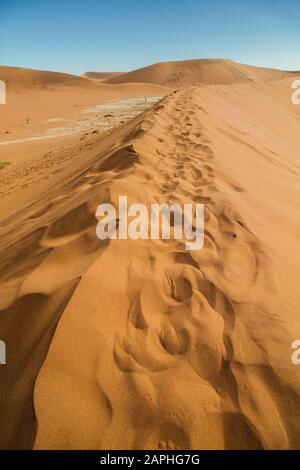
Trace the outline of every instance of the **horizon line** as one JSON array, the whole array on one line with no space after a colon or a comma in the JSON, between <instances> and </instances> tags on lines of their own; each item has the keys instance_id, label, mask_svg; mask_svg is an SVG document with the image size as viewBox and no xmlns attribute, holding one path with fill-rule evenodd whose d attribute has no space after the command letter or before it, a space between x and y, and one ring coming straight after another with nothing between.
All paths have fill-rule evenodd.
<instances>
[{"instance_id":1,"label":"horizon line","mask_svg":"<svg viewBox=\"0 0 300 470\"><path fill-rule=\"evenodd\" d=\"M273 67L268 66L258 65L243 62L239 62L229 58L213 57L205 57L201 58L195 58L171 60L161 60L157 62L154 62L144 66L121 71L117 70L92 69L86 70L79 74L65 71L59 71L51 69L39 68L32 67L28 66L12 65L0 64L0 67L15 68L27 70L46 72L53 73L59 73L79 77L86 73L117 73L124 74L139 70L156 65L167 63L186 62L195 61L225 61L232 62L236 64L245 65L260 68L272 69L281 71L285 72L296 73L300 73L300 69L288 69L272 66Z\"/></svg>"}]
</instances>

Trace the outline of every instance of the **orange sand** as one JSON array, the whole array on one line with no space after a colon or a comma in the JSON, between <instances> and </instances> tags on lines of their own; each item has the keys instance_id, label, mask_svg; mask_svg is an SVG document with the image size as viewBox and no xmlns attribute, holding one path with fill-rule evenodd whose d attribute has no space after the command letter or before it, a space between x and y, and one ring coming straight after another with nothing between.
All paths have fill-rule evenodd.
<instances>
[{"instance_id":1,"label":"orange sand","mask_svg":"<svg viewBox=\"0 0 300 470\"><path fill-rule=\"evenodd\" d=\"M0 338L7 342L8 364L1 369L1 448L77 449L300 449L300 371L291 364L291 342L300 338L299 315L300 240L299 189L300 108L291 104L291 80L276 72L263 80L240 80L236 64L231 72L238 76L230 81L226 72L223 85L215 84L187 87L169 95L153 108L104 136L96 135L56 150L51 156L31 159L29 177L23 160L23 173L11 189L14 179L11 167L0 170L2 201L0 269ZM119 195L127 195L130 202L156 203L205 203L205 249L188 253L179 241L119 240L102 242L96 238L96 207L103 202L117 203ZM22 180L30 187L22 189ZM221 81L220 74L212 82Z\"/></svg>"}]
</instances>

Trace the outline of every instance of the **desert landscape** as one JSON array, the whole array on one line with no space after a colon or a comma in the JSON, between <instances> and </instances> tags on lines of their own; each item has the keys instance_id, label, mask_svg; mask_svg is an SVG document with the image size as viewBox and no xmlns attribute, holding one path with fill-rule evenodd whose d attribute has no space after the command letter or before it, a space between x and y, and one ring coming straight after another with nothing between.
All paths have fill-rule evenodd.
<instances>
[{"instance_id":1,"label":"desert landscape","mask_svg":"<svg viewBox=\"0 0 300 470\"><path fill-rule=\"evenodd\" d=\"M300 109L291 102L291 84L300 74L250 66L219 59L161 63L128 73L88 72L80 76L0 66L0 78L7 83L7 104L0 107L0 235L1 239L0 336L7 346L7 364L0 367L1 413L0 449L201 449L300 449L300 374L291 361L293 340L300 338L299 313L300 243L300 160ZM129 201L148 204L201 203L205 206L204 249L188 252L178 240L99 240L96 236L96 208L102 203L118 204L118 195L127 195Z\"/></svg>"}]
</instances>

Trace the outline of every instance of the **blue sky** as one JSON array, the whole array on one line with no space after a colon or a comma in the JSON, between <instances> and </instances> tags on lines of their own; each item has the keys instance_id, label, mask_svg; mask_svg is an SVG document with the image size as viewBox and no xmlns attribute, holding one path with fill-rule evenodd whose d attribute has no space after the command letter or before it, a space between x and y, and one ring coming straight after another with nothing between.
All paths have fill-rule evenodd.
<instances>
[{"instance_id":1,"label":"blue sky","mask_svg":"<svg viewBox=\"0 0 300 470\"><path fill-rule=\"evenodd\" d=\"M80 74L87 70L110 71L119 70L126 71L162 61L198 58L229 58L243 63L289 69L300 69L300 0L154 0L150 1L140 0L72 0L0 0L0 64L66 72Z\"/></svg>"}]
</instances>

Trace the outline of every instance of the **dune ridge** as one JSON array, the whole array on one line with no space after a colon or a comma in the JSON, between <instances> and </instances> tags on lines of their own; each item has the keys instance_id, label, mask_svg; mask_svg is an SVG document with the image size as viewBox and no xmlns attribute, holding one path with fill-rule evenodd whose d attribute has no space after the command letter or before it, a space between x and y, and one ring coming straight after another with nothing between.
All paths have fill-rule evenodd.
<instances>
[{"instance_id":1,"label":"dune ridge","mask_svg":"<svg viewBox=\"0 0 300 470\"><path fill-rule=\"evenodd\" d=\"M298 153L300 138L296 131L299 123L300 112L289 104L289 82L279 81L266 84L241 83L225 86L193 87L171 94L152 109L87 147L44 193L38 193L36 201L1 220L1 304L3 322L0 326L1 337L13 346L16 375L20 375L19 385L5 376L0 385L11 406L5 402L4 421L0 434L3 447L49 449L277 449L300 448L300 381L289 355L297 318L297 256L299 250L298 192L300 171ZM156 203L200 202L205 204L205 247L201 251L187 252L179 241L119 240L100 242L95 235L97 205L104 202L117 203L119 194L126 194L130 202ZM26 332L26 341L16 341L23 336L20 321L24 311L30 316L32 332ZM288 190L284 198L277 193L283 183ZM282 257L286 258L287 273L281 265ZM30 368L24 370L24 357Z\"/></svg>"}]
</instances>

